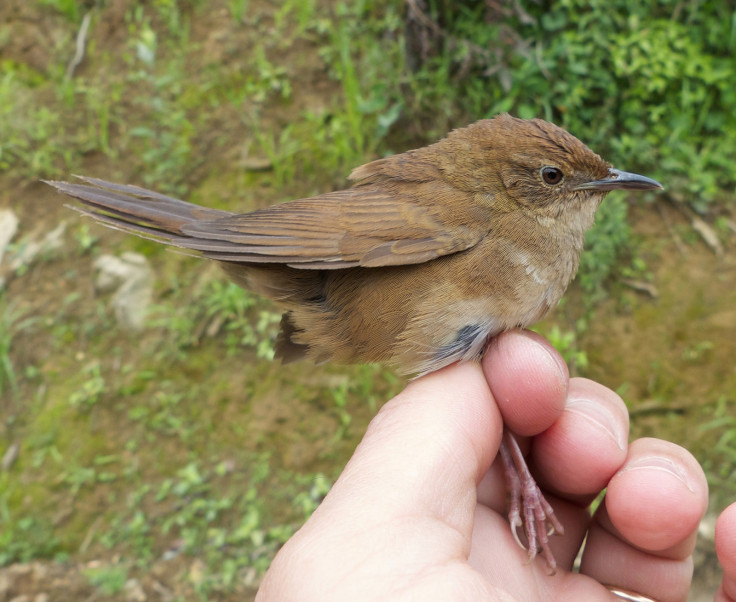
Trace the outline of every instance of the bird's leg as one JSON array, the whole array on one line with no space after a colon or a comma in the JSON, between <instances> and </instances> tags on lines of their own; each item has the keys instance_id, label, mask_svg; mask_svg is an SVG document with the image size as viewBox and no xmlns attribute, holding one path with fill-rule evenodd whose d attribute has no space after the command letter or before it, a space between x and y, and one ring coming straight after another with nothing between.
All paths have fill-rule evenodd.
<instances>
[{"instance_id":1,"label":"bird's leg","mask_svg":"<svg viewBox=\"0 0 736 602\"><path fill-rule=\"evenodd\" d=\"M503 462L509 498L509 520L513 535L520 546L524 547L519 539L517 529L523 525L528 542L528 560L533 561L540 547L552 574L555 574L556 562L549 546L549 535L565 533L563 527L556 517L551 506L546 500L531 474L517 442L512 433L505 428L499 452Z\"/></svg>"}]
</instances>

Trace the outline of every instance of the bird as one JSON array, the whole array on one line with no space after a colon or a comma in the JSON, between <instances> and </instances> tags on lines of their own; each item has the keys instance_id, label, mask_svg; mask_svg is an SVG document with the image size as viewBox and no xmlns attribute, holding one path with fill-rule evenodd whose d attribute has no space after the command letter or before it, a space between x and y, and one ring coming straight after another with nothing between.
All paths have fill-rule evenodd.
<instances>
[{"instance_id":1,"label":"bird","mask_svg":"<svg viewBox=\"0 0 736 602\"><path fill-rule=\"evenodd\" d=\"M50 185L78 202L72 207L107 226L152 239L219 262L233 282L274 302L283 313L274 351L285 363L307 358L315 362L358 363L381 362L415 378L457 362L479 361L490 340L503 331L531 326L556 306L576 273L587 232L593 224L598 207L611 190L659 190L663 185L645 176L618 170L564 129L541 119L526 120L503 114L451 131L446 137L427 146L380 158L351 170L351 187L243 213L203 207L133 185L124 185L84 176L79 183L48 181ZM509 522L518 542L517 529L523 528L530 562L541 551L552 573L556 566L547 535L565 531L531 475L513 433L505 429L500 451L509 492Z\"/></svg>"}]
</instances>

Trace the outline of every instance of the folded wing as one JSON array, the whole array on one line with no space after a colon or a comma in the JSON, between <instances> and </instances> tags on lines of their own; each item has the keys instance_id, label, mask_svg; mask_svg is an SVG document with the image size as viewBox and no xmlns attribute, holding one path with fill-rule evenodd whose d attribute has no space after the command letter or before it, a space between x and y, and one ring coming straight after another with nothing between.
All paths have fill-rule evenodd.
<instances>
[{"instance_id":1,"label":"folded wing","mask_svg":"<svg viewBox=\"0 0 736 602\"><path fill-rule=\"evenodd\" d=\"M52 186L83 203L78 210L112 227L201 253L206 257L222 261L244 263L277 263L305 269L334 269L360 266L375 267L422 263L438 257L470 248L480 240L482 233L470 228L449 226L427 207L418 204L400 192L369 186L354 188L284 203L250 213L240 214L206 208L137 187L116 184L92 178L81 178L86 184L49 182Z\"/></svg>"}]
</instances>

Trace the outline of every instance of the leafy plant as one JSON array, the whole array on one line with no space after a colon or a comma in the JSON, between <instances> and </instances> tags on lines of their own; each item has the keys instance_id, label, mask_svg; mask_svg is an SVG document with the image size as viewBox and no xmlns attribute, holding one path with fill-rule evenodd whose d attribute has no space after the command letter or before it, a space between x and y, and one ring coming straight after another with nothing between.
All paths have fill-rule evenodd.
<instances>
[{"instance_id":1,"label":"leafy plant","mask_svg":"<svg viewBox=\"0 0 736 602\"><path fill-rule=\"evenodd\" d=\"M53 9L64 15L68 20L74 23L79 21L79 0L39 0L39 3L43 6Z\"/></svg>"},{"instance_id":2,"label":"leafy plant","mask_svg":"<svg viewBox=\"0 0 736 602\"><path fill-rule=\"evenodd\" d=\"M736 400L721 395L716 401L714 407L710 408L709 414L712 418L698 427L702 433L707 433L712 439L711 452L703 463L711 487L716 491L719 502L729 503L736 491L736 412Z\"/></svg>"},{"instance_id":3,"label":"leafy plant","mask_svg":"<svg viewBox=\"0 0 736 602\"><path fill-rule=\"evenodd\" d=\"M552 6L530 2L517 3L514 9L498 4L466 2L450 4L442 0L434 0L427 15L438 25L423 34L435 39L412 84L407 109L434 124L431 134L440 135L449 125L508 111L525 118L540 117L562 125L621 169L643 172L662 181L671 197L703 213L732 197L736 184L736 89L733 85L736 69L732 58L736 42L736 18L727 4L714 2L674 5L666 0L648 0L635 6L625 0L603 1L564 0ZM580 278L587 293L599 296L602 283L625 252L630 241L620 193L605 200L588 240L588 254L583 256Z\"/></svg>"},{"instance_id":4,"label":"leafy plant","mask_svg":"<svg viewBox=\"0 0 736 602\"><path fill-rule=\"evenodd\" d=\"M545 336L561 355L570 368L570 372L574 374L579 370L584 370L588 365L588 357L586 352L578 347L576 337L575 331L562 331L557 325L553 325L549 328L534 327L534 330Z\"/></svg>"},{"instance_id":5,"label":"leafy plant","mask_svg":"<svg viewBox=\"0 0 736 602\"><path fill-rule=\"evenodd\" d=\"M99 402L106 389L106 384L101 372L100 362L96 361L86 366L82 373L87 377L78 389L71 393L69 397L69 404L83 410L88 410L93 406Z\"/></svg>"},{"instance_id":6,"label":"leafy plant","mask_svg":"<svg viewBox=\"0 0 736 602\"><path fill-rule=\"evenodd\" d=\"M0 523L2 527L0 531L0 567L16 562L26 562L36 558L52 558L60 551L58 538L54 535L52 526L45 519L28 516L17 517L11 516L4 502L0 507Z\"/></svg>"},{"instance_id":7,"label":"leafy plant","mask_svg":"<svg viewBox=\"0 0 736 602\"><path fill-rule=\"evenodd\" d=\"M732 85L735 69L731 57L736 44L736 21L729 6L713 2L674 6L666 0L648 0L635 6L624 0L604 1L565 0L551 7L526 2L516 11L499 8L499 14L479 3L464 2L454 13L441 12L441 0L432 5L436 19L440 13L450 34L442 40L442 51L426 64L419 77L428 82L436 82L438 94L446 94L451 84L459 109L476 117L510 110L522 117L543 117L562 125L621 167L641 170L661 180L695 208L703 211L736 185L736 88ZM490 48L491 52L476 56L471 69L460 69L469 45L477 49ZM429 111L435 96L415 98Z\"/></svg>"},{"instance_id":8,"label":"leafy plant","mask_svg":"<svg viewBox=\"0 0 736 602\"><path fill-rule=\"evenodd\" d=\"M56 174L60 165L72 165L73 161L68 149L58 143L64 137L58 133L64 130L61 126L62 114L58 107L40 103L33 92L36 82L24 80L22 72L10 64L0 64L0 129L4 133L0 142L0 172L14 168L25 174L36 177Z\"/></svg>"},{"instance_id":9,"label":"leafy plant","mask_svg":"<svg viewBox=\"0 0 736 602\"><path fill-rule=\"evenodd\" d=\"M32 317L23 318L23 313L17 309L15 305L6 301L4 295L0 292L0 395L8 390L15 396L18 392L18 381L14 365L11 356L14 338L34 323L36 319Z\"/></svg>"},{"instance_id":10,"label":"leafy plant","mask_svg":"<svg viewBox=\"0 0 736 602\"><path fill-rule=\"evenodd\" d=\"M586 294L585 299L588 308L601 297L604 291L604 283L620 264L623 255L634 255L631 251L632 242L631 229L627 221L627 204L619 197L609 197L601 204L596 217L596 226L589 231L586 237L586 249L581 257L578 281Z\"/></svg>"},{"instance_id":11,"label":"leafy plant","mask_svg":"<svg viewBox=\"0 0 736 602\"><path fill-rule=\"evenodd\" d=\"M201 0L129 1L111 40L104 37L108 3L96 1L84 60L71 79L65 78L84 2L42 0L45 21L50 33L42 68L14 49L15 23L0 24L0 111L0 171L8 186L7 201L45 227L54 213L27 209L37 178L82 173L185 195L191 186L206 205L228 204L234 212L343 185L350 168L382 155L431 142L454 127L506 110L524 117L545 117L566 127L619 167L660 178L672 196L704 212L732 202L734 178L733 57L735 22L726 2L685 3L563 0L554 6L523 1L512 4L429 0L432 46L424 56L406 56L406 3L375 0L334 3L288 0L276 4L224 0L209 14ZM11 405L3 445L17 439L27 451L0 479L0 563L52 557L100 544L145 570L152 559L186 553L203 568L190 584L205 600L257 579L277 550L324 498L334 475L315 474L345 450L352 450L368 412L402 382L375 365L349 368L350 381L298 365L283 370L251 359L272 356L278 313L252 295L195 265L142 241L121 242L154 256L160 269L159 305L141 334L122 333L88 287L89 254L119 240L85 228L76 231L77 255L53 275L54 256L15 275L0 303L0 386L4 395L15 390L28 403ZM606 198L582 261L580 284L589 300L599 298L633 245L622 192ZM726 493L734 480L732 398L724 395L703 432L716 442L714 457L705 462L711 483ZM310 419L324 419L330 434L318 427L317 462L296 474L280 468L290 455L281 420L293 428L293 413L311 434ZM570 330L552 327L544 331L570 363L583 367L587 357ZM128 566L112 564L88 576L100 591L119 591ZM692 368L717 358L704 340L682 347ZM651 397L673 397L671 377L654 365ZM28 338L41 351L36 367L20 364ZM60 293L37 302L52 273ZM59 510L74 496L73 519L59 521ZM724 211L720 235L732 233ZM274 449L273 459L255 450Z\"/></svg>"},{"instance_id":12,"label":"leafy plant","mask_svg":"<svg viewBox=\"0 0 736 602\"><path fill-rule=\"evenodd\" d=\"M228 9L232 17L237 21L242 23L245 19L245 17L248 11L250 0L228 0Z\"/></svg>"},{"instance_id":13,"label":"leafy plant","mask_svg":"<svg viewBox=\"0 0 736 602\"><path fill-rule=\"evenodd\" d=\"M96 567L85 568L83 572L89 583L98 589L100 593L106 596L112 596L119 593L123 590L128 577L127 570L121 566L100 566Z\"/></svg>"},{"instance_id":14,"label":"leafy plant","mask_svg":"<svg viewBox=\"0 0 736 602\"><path fill-rule=\"evenodd\" d=\"M183 305L179 302L159 305L152 312L151 325L162 327L171 334L177 347L183 349L196 343L202 336L216 336L222 331L226 332L225 342L230 353L235 352L244 347L252 347L256 349L258 357L273 358L272 343L280 316L270 305L268 309L257 309L264 306L254 295L229 281L217 279L209 281L207 285L198 292L191 303Z\"/></svg>"}]
</instances>

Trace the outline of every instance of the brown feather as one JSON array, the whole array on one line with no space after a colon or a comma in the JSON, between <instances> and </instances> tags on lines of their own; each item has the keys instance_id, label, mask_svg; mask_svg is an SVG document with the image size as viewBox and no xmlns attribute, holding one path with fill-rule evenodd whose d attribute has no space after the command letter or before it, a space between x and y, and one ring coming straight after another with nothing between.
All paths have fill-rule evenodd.
<instances>
[{"instance_id":1,"label":"brown feather","mask_svg":"<svg viewBox=\"0 0 736 602\"><path fill-rule=\"evenodd\" d=\"M611 175L611 166L567 132L548 122L500 116L451 132L445 139L423 148L373 161L353 170L351 188L243 214L204 208L141 188L82 177L82 183L49 182L61 192L81 201L78 210L109 226L196 252L222 263L229 276L239 284L275 301L285 312L276 352L290 361L307 355L317 361L360 362L386 360L405 372L424 373L456 361L478 358L487 340L502 330L533 324L557 303L576 272L585 234L604 195L616 184L589 186ZM542 180L542 169L550 166L564 174L554 186Z\"/></svg>"}]
</instances>

